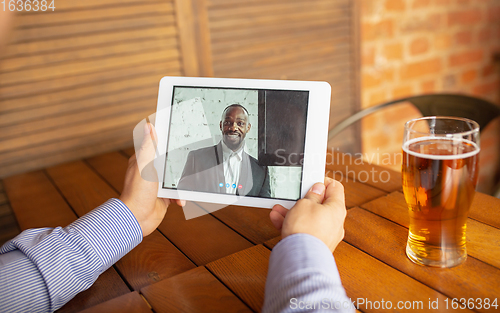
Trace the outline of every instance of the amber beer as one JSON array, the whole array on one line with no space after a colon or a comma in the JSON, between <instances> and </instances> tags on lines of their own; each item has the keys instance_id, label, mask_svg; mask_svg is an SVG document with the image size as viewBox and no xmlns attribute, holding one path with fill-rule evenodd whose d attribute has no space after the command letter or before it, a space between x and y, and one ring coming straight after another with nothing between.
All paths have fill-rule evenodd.
<instances>
[{"instance_id":1,"label":"amber beer","mask_svg":"<svg viewBox=\"0 0 500 313\"><path fill-rule=\"evenodd\" d=\"M462 263L467 258L466 247L466 225L468 212L475 193L478 171L478 156L479 148L477 144L471 141L454 138L432 137L419 137L405 142L403 146L403 157L402 174L403 190L409 210L410 219L409 234L406 250L408 257L417 264L441 267L451 267Z\"/></svg>"}]
</instances>

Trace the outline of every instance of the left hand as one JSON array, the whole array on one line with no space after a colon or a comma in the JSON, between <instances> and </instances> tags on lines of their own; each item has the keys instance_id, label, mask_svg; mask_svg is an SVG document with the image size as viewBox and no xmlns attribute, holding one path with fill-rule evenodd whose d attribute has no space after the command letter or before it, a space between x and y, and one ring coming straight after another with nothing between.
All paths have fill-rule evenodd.
<instances>
[{"instance_id":1,"label":"left hand","mask_svg":"<svg viewBox=\"0 0 500 313\"><path fill-rule=\"evenodd\" d=\"M124 188L122 193L120 199L130 210L137 220L142 230L143 236L146 236L152 233L162 221L166 213L168 205L174 200L180 206L185 205L185 201L157 198L158 186L157 174L153 164L155 153L156 132L151 124L146 123L144 129L144 134L141 148L130 158L125 180ZM141 172L145 177L156 178L149 181L142 177Z\"/></svg>"},{"instance_id":2,"label":"left hand","mask_svg":"<svg viewBox=\"0 0 500 313\"><path fill-rule=\"evenodd\" d=\"M270 213L270 217L271 221L276 228L281 231L282 239L294 234L302 233L311 235L321 240L333 252L344 236L344 223L346 216L345 198L343 185L339 182L327 177L325 177L325 183L318 183L314 184L310 191L289 210L286 209L280 205L275 205Z\"/></svg>"}]
</instances>

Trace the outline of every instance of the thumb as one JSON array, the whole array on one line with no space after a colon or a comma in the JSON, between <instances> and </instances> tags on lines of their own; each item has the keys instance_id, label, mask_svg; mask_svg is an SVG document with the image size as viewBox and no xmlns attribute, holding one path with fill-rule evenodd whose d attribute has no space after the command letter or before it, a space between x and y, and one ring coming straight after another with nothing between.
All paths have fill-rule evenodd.
<instances>
[{"instance_id":1,"label":"thumb","mask_svg":"<svg viewBox=\"0 0 500 313\"><path fill-rule=\"evenodd\" d=\"M155 150L156 152L155 145L153 139L155 135L154 129L151 124L145 123L143 130L144 132L141 146L138 152L136 153L137 157L137 163L140 173L147 174L144 172L144 168L153 166L153 162L155 158ZM144 177L143 178L149 181L157 175L152 175L154 176L148 178Z\"/></svg>"},{"instance_id":2,"label":"thumb","mask_svg":"<svg viewBox=\"0 0 500 313\"><path fill-rule=\"evenodd\" d=\"M318 203L322 203L325 195L325 185L322 183L317 183L312 186L312 187L303 198L308 199Z\"/></svg>"}]
</instances>

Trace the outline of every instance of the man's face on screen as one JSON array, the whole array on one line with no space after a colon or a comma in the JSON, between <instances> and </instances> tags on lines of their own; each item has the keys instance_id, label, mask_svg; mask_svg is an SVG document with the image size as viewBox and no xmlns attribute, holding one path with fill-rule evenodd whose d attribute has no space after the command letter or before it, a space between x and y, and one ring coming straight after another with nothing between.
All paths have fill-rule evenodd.
<instances>
[{"instance_id":1,"label":"man's face on screen","mask_svg":"<svg viewBox=\"0 0 500 313\"><path fill-rule=\"evenodd\" d=\"M232 150L235 151L242 147L243 145L246 134L250 129L251 125L248 121L248 116L242 108L236 106L234 107L229 107L223 115L223 119L220 123L220 128L222 132L224 144Z\"/></svg>"}]
</instances>

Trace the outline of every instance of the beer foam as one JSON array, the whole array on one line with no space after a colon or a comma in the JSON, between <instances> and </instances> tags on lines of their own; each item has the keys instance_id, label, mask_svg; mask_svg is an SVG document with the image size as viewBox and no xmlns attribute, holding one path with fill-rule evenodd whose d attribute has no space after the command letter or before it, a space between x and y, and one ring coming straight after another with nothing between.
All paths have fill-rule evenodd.
<instances>
[{"instance_id":1,"label":"beer foam","mask_svg":"<svg viewBox=\"0 0 500 313\"><path fill-rule=\"evenodd\" d=\"M402 148L407 153L417 157L430 159L437 160L449 160L461 158L467 158L479 154L480 150L479 146L475 143L469 140L463 139L457 140L456 138L440 137L418 137L420 138L415 138L405 142ZM411 151L409 148L410 145L422 141L446 141L456 143L465 143L470 145L474 147L474 150L466 153L457 154L449 155L438 155L422 153Z\"/></svg>"}]
</instances>

